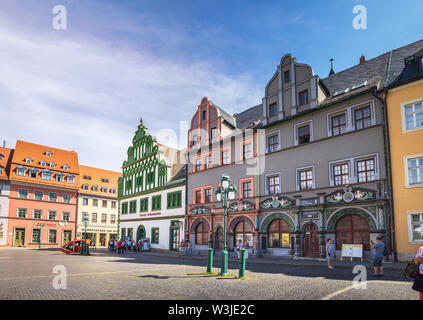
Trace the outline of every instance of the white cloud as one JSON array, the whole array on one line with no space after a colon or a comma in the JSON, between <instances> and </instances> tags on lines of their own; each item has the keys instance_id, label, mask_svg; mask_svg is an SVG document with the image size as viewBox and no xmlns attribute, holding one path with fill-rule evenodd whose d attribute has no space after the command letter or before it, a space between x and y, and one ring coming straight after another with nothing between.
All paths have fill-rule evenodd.
<instances>
[{"instance_id":1,"label":"white cloud","mask_svg":"<svg viewBox=\"0 0 423 320\"><path fill-rule=\"evenodd\" d=\"M154 135L166 127L178 131L180 121L189 121L202 97L206 96L230 113L239 112L246 106L253 106L260 101L263 90L261 84L257 84L249 74L229 75L217 69L212 61L199 61L188 63L180 59L153 56L149 51L116 44L119 39L107 40L94 37L87 33L87 37L72 38L66 31L43 32L39 28L22 30L12 24L1 22L0 27L0 139L7 139L7 147L13 147L16 139L77 151L81 164L119 171L140 117ZM137 48L143 48L141 43Z\"/></svg>"}]
</instances>

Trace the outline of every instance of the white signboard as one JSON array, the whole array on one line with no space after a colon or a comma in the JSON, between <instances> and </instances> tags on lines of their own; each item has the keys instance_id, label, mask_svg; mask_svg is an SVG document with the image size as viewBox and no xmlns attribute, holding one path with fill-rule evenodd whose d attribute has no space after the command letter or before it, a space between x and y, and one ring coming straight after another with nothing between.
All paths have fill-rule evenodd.
<instances>
[{"instance_id":1,"label":"white signboard","mask_svg":"<svg viewBox=\"0 0 423 320\"><path fill-rule=\"evenodd\" d=\"M363 260L363 245L359 244L343 244L342 247L341 259L342 261L342 257L350 257L351 261L352 261L353 258L360 258L362 262Z\"/></svg>"}]
</instances>

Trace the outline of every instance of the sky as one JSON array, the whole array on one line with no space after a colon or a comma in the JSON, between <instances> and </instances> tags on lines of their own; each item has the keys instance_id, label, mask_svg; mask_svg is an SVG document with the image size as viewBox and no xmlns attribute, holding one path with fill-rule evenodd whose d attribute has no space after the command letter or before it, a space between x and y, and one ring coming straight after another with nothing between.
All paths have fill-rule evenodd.
<instances>
[{"instance_id":1,"label":"sky","mask_svg":"<svg viewBox=\"0 0 423 320\"><path fill-rule=\"evenodd\" d=\"M220 0L153 0L1 0L0 5L0 143L6 142L6 147L14 148L17 139L58 148L78 151L79 163L119 172L141 117L149 130L161 143L180 148L186 147L188 124L202 98L206 96L229 113L241 112L260 103L267 83L273 75L283 55L290 52L301 63L308 63L321 78L326 78L330 69L330 58L334 59L335 72L357 65L362 54L369 60L383 53L423 38L422 26L423 0L400 1L374 0L278 1ZM358 15L352 11L356 5L365 6L367 14L367 29L353 28L353 19ZM57 4L66 7L66 30L56 30L52 23L57 14L52 11Z\"/></svg>"}]
</instances>

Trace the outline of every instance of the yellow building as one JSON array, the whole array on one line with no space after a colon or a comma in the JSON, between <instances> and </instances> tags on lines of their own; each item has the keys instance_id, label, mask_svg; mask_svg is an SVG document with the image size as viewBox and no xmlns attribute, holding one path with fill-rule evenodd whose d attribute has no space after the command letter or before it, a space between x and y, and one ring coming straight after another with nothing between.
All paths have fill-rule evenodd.
<instances>
[{"instance_id":1,"label":"yellow building","mask_svg":"<svg viewBox=\"0 0 423 320\"><path fill-rule=\"evenodd\" d=\"M389 131L393 200L394 222L397 259L403 261L415 257L417 249L423 245L423 72L422 68L423 56L423 49L405 60L405 67L402 73L389 88L386 98L389 126Z\"/></svg>"},{"instance_id":2,"label":"yellow building","mask_svg":"<svg viewBox=\"0 0 423 320\"><path fill-rule=\"evenodd\" d=\"M87 239L94 240L96 247L106 247L110 239L116 239L117 235L118 206L117 197L118 178L122 175L117 172L79 165L80 181L78 196L77 238L84 238L85 226L83 219L84 212L88 214L89 220L86 227Z\"/></svg>"}]
</instances>

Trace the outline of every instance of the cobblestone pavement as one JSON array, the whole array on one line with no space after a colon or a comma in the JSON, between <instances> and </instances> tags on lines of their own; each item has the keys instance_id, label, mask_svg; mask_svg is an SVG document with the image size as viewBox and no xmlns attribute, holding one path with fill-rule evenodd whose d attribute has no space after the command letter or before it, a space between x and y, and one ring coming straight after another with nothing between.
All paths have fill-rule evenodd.
<instances>
[{"instance_id":1,"label":"cobblestone pavement","mask_svg":"<svg viewBox=\"0 0 423 320\"><path fill-rule=\"evenodd\" d=\"M368 277L367 289L354 290L352 280L356 275L352 273L353 266L344 265L331 271L323 264L295 264L261 263L252 260L247 262L246 279L239 279L205 275L206 257L181 258L175 255L126 253L123 255L98 253L94 252L91 256L67 255L57 250L42 250L22 248L0 248L0 299L63 299L67 300L80 299L170 299L184 300L209 299L223 300L228 299L282 299L286 300L325 299L361 300L386 299L418 299L418 293L410 289L412 284L403 277L401 268L386 268L384 278ZM67 289L53 289L53 282L55 275L52 270L57 265L65 266L67 273L66 281ZM229 272L238 276L238 263L232 259L229 264ZM214 271L219 272L219 260L215 258ZM370 276L372 271L367 267Z\"/></svg>"}]
</instances>

